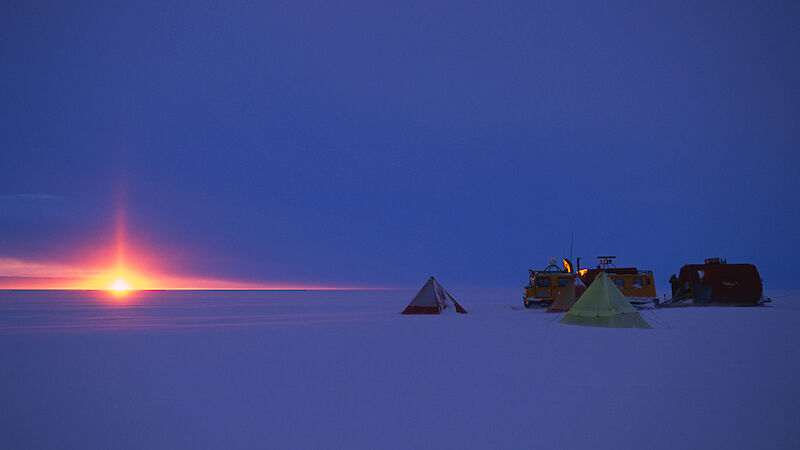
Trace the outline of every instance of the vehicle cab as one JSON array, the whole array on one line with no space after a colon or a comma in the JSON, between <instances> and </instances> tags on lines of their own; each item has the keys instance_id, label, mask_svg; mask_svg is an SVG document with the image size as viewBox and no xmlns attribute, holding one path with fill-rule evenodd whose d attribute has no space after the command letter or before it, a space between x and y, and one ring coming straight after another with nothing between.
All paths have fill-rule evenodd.
<instances>
[{"instance_id":1,"label":"vehicle cab","mask_svg":"<svg viewBox=\"0 0 800 450\"><path fill-rule=\"evenodd\" d=\"M555 264L555 260L551 260L549 265L542 270L537 271L529 269L529 283L524 289L523 299L525 307L530 307L539 305L544 306L548 305L557 298L560 292L569 282L575 275L572 271L572 267L568 259L563 259L564 266L560 267Z\"/></svg>"}]
</instances>

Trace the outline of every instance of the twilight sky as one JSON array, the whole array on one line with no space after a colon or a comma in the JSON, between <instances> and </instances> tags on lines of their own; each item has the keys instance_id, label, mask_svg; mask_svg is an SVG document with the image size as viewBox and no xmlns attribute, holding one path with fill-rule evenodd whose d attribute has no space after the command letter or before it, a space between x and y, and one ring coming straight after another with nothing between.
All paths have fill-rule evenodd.
<instances>
[{"instance_id":1,"label":"twilight sky","mask_svg":"<svg viewBox=\"0 0 800 450\"><path fill-rule=\"evenodd\" d=\"M570 2L371 1L163 2L2 2L0 15L0 279L34 286L42 278L67 278L114 265L121 234L124 238L128 266L174 277L288 285L417 287L432 273L448 285L521 288L527 281L527 269L545 267L548 257L566 257L573 231L575 256L617 255L619 264L653 269L660 288L680 266L714 256L758 264L766 288L797 287L800 142L800 5L796 2Z\"/></svg>"}]
</instances>

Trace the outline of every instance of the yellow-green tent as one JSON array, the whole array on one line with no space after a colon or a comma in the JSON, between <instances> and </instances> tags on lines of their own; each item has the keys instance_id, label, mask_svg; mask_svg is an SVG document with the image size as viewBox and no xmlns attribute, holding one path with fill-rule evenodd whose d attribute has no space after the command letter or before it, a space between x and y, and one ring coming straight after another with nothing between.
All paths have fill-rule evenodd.
<instances>
[{"instance_id":1,"label":"yellow-green tent","mask_svg":"<svg viewBox=\"0 0 800 450\"><path fill-rule=\"evenodd\" d=\"M567 324L619 328L652 328L640 315L606 274L602 270L591 284L567 313L559 322Z\"/></svg>"}]
</instances>

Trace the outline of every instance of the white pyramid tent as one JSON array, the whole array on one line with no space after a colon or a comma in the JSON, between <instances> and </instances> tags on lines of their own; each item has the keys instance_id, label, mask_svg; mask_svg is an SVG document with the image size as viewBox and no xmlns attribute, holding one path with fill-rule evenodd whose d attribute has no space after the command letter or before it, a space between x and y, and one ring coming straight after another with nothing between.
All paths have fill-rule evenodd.
<instances>
[{"instance_id":1,"label":"white pyramid tent","mask_svg":"<svg viewBox=\"0 0 800 450\"><path fill-rule=\"evenodd\" d=\"M447 312L468 313L455 299L450 293L449 294L433 276L429 279L401 314L439 314L443 312Z\"/></svg>"}]
</instances>

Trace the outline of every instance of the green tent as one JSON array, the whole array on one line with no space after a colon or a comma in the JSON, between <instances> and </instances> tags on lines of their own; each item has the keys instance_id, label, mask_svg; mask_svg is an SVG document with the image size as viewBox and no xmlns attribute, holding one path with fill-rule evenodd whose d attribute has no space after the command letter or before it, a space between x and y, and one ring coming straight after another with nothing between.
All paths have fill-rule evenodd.
<instances>
[{"instance_id":1,"label":"green tent","mask_svg":"<svg viewBox=\"0 0 800 450\"><path fill-rule=\"evenodd\" d=\"M591 284L560 321L566 324L618 328L652 328L640 315L606 274L602 270Z\"/></svg>"}]
</instances>

